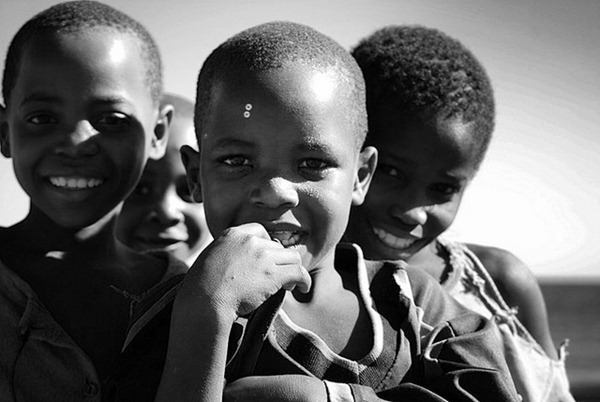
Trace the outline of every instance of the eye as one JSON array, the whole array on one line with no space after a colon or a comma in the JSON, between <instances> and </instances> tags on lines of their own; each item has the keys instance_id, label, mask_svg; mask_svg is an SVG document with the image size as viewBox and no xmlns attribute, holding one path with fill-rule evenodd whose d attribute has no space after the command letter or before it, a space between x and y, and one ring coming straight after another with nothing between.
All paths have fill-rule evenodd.
<instances>
[{"instance_id":1,"label":"eye","mask_svg":"<svg viewBox=\"0 0 600 402\"><path fill-rule=\"evenodd\" d=\"M392 166L387 164L379 164L377 167L377 171L392 177L400 177L401 175L399 170Z\"/></svg>"},{"instance_id":2,"label":"eye","mask_svg":"<svg viewBox=\"0 0 600 402\"><path fill-rule=\"evenodd\" d=\"M233 156L228 156L220 159L220 161L227 166L234 167L251 166L250 160L244 156L240 155L231 155Z\"/></svg>"},{"instance_id":3,"label":"eye","mask_svg":"<svg viewBox=\"0 0 600 402\"><path fill-rule=\"evenodd\" d=\"M330 166L329 165L328 163L320 159L316 159L312 158L314 159L306 159L300 162L300 164L299 168L303 169L302 168L314 170L321 170L325 169Z\"/></svg>"},{"instance_id":4,"label":"eye","mask_svg":"<svg viewBox=\"0 0 600 402\"><path fill-rule=\"evenodd\" d=\"M141 181L140 181L132 193L132 196L139 197L145 197L149 196L152 190L152 186L149 182Z\"/></svg>"},{"instance_id":5,"label":"eye","mask_svg":"<svg viewBox=\"0 0 600 402\"><path fill-rule=\"evenodd\" d=\"M122 113L114 112L102 114L96 121L94 125L95 129L102 129L112 131L116 131L124 129L130 125L130 120L128 116Z\"/></svg>"},{"instance_id":6,"label":"eye","mask_svg":"<svg viewBox=\"0 0 600 402\"><path fill-rule=\"evenodd\" d=\"M56 124L59 122L54 118L55 117L51 114L47 113L40 113L31 116L27 118L27 122L37 125Z\"/></svg>"},{"instance_id":7,"label":"eye","mask_svg":"<svg viewBox=\"0 0 600 402\"><path fill-rule=\"evenodd\" d=\"M450 184L442 183L438 183L431 186L431 189L435 192L441 195L448 196L452 196L457 193L462 189L458 186Z\"/></svg>"}]
</instances>

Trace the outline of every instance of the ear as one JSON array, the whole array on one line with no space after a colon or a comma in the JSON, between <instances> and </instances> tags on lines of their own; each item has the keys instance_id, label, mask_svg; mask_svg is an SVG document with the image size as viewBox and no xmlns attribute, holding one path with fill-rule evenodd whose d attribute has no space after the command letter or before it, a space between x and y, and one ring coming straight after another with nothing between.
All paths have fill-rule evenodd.
<instances>
[{"instance_id":1,"label":"ear","mask_svg":"<svg viewBox=\"0 0 600 402\"><path fill-rule=\"evenodd\" d=\"M6 120L6 107L0 104L0 148L1 152L5 157L10 158L11 156L9 136L9 131L8 124Z\"/></svg>"},{"instance_id":2,"label":"ear","mask_svg":"<svg viewBox=\"0 0 600 402\"><path fill-rule=\"evenodd\" d=\"M169 134L169 128L173 115L174 107L168 104L161 107L154 129L149 156L150 159L157 160L163 157L166 151Z\"/></svg>"},{"instance_id":3,"label":"ear","mask_svg":"<svg viewBox=\"0 0 600 402\"><path fill-rule=\"evenodd\" d=\"M200 179L200 153L187 145L182 146L180 151L183 164L186 170L186 179L190 193L194 201L199 203L202 202L202 195Z\"/></svg>"},{"instance_id":4,"label":"ear","mask_svg":"<svg viewBox=\"0 0 600 402\"><path fill-rule=\"evenodd\" d=\"M370 146L363 149L359 154L358 161L357 171L354 182L352 205L355 206L361 205L364 201L374 174L377 165L378 153L375 147Z\"/></svg>"}]
</instances>

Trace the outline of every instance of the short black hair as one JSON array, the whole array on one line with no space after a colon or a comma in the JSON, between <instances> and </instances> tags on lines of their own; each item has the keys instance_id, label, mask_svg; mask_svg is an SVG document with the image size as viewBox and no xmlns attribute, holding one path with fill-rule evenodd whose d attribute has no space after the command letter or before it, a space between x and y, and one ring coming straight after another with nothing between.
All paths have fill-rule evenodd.
<instances>
[{"instance_id":1,"label":"short black hair","mask_svg":"<svg viewBox=\"0 0 600 402\"><path fill-rule=\"evenodd\" d=\"M122 33L131 35L139 40L146 69L146 83L149 87L154 101L158 104L162 91L162 64L158 46L150 34L143 25L124 13L100 2L85 0L59 3L39 13L27 21L20 29L10 43L6 57L2 85L2 92L5 105L10 101L11 92L15 85L23 53L27 45L34 40L55 34L67 34L91 28L102 27L110 28Z\"/></svg>"},{"instance_id":2,"label":"short black hair","mask_svg":"<svg viewBox=\"0 0 600 402\"><path fill-rule=\"evenodd\" d=\"M204 63L198 77L195 120L196 133L199 141L207 115L210 111L211 91L216 80L230 78L245 72L262 71L281 68L291 63L326 69L334 69L339 79L348 91L348 95L339 100L348 111L348 117L352 122L352 126L357 128L355 139L359 148L364 141L367 130L366 105L364 80L357 64L348 51L331 38L305 25L284 21L276 21L259 25L241 32L224 42L211 53Z\"/></svg>"},{"instance_id":3,"label":"short black hair","mask_svg":"<svg viewBox=\"0 0 600 402\"><path fill-rule=\"evenodd\" d=\"M363 73L366 83L368 113L373 113L382 102L392 102L403 114L423 119L441 118L448 119L459 117L466 123L474 123L475 128L473 141L476 146L477 166L481 163L490 142L494 126L495 108L492 86L485 69L472 53L459 41L436 29L415 25L386 26L364 39L352 50L352 54L357 61Z\"/></svg>"}]
</instances>

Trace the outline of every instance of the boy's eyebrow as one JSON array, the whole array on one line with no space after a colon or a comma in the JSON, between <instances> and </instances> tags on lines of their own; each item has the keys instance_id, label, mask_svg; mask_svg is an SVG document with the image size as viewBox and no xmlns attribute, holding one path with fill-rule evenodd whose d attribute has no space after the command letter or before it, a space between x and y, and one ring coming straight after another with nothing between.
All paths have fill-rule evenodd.
<instances>
[{"instance_id":1,"label":"boy's eyebrow","mask_svg":"<svg viewBox=\"0 0 600 402\"><path fill-rule=\"evenodd\" d=\"M229 147L251 147L252 143L247 141L235 138L222 138L224 139L220 139L214 144L213 149L218 151Z\"/></svg>"},{"instance_id":2,"label":"boy's eyebrow","mask_svg":"<svg viewBox=\"0 0 600 402\"><path fill-rule=\"evenodd\" d=\"M468 180L468 178L467 176L462 174L458 174L447 172L442 172L441 176L444 176L450 179L451 179L455 180L459 182L463 182Z\"/></svg>"},{"instance_id":3,"label":"boy's eyebrow","mask_svg":"<svg viewBox=\"0 0 600 402\"><path fill-rule=\"evenodd\" d=\"M40 92L33 92L27 96L21 101L20 106L26 105L27 103L38 102L61 103L62 101L60 97L58 96L47 94ZM93 100L93 104L110 104L129 103L126 97L119 96L108 96Z\"/></svg>"},{"instance_id":4,"label":"boy's eyebrow","mask_svg":"<svg viewBox=\"0 0 600 402\"><path fill-rule=\"evenodd\" d=\"M27 103L38 102L43 102L60 103L61 101L59 97L42 93L36 92L33 93L27 96L21 101L20 106L26 105Z\"/></svg>"},{"instance_id":5,"label":"boy's eyebrow","mask_svg":"<svg viewBox=\"0 0 600 402\"><path fill-rule=\"evenodd\" d=\"M322 151L327 153L333 152L334 148L333 144L330 144L329 142L316 139L312 138L308 138L296 147L300 150L317 151Z\"/></svg>"},{"instance_id":6,"label":"boy's eyebrow","mask_svg":"<svg viewBox=\"0 0 600 402\"><path fill-rule=\"evenodd\" d=\"M94 99L93 104L115 104L128 103L132 103L126 97L120 96L105 96L105 97Z\"/></svg>"}]
</instances>

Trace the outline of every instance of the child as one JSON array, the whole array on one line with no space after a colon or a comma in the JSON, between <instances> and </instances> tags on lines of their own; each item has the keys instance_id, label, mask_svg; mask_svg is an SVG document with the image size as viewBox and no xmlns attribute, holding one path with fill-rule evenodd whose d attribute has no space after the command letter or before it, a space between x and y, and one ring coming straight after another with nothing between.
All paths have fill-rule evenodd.
<instances>
[{"instance_id":1,"label":"child","mask_svg":"<svg viewBox=\"0 0 600 402\"><path fill-rule=\"evenodd\" d=\"M164 94L161 102L162 106L170 105L174 107L173 115L169 128L169 139L165 156L159 160L149 160L135 190L127 199L119 216L117 235L125 244L138 251L155 250L164 250L189 264L193 263L202 249L209 243L211 238L206 223L203 206L194 202L188 190L184 168L179 151L182 145L190 145L196 143L193 123L194 103L176 94Z\"/></svg>"},{"instance_id":2,"label":"child","mask_svg":"<svg viewBox=\"0 0 600 402\"><path fill-rule=\"evenodd\" d=\"M215 238L187 273L174 304L167 358L157 400L221 400L230 332L235 354L228 365L226 399L262 400L410 400L515 400L516 396L501 357L495 358L496 337L495 326L455 304L427 274L392 263L366 263L358 246L336 246L345 229L351 204L360 205L365 195L378 157L374 147L362 147L367 127L363 80L357 64L335 41L305 26L291 23L270 23L246 30L222 44L206 59L199 76L195 120L200 152L184 146L182 153L194 199L203 201L208 225ZM245 327L241 343L235 343L240 326ZM304 278L303 266L311 275Z\"/></svg>"},{"instance_id":3,"label":"child","mask_svg":"<svg viewBox=\"0 0 600 402\"><path fill-rule=\"evenodd\" d=\"M494 315L501 321L509 365L518 390L526 401L571 400L564 368L564 349L558 361L550 336L545 306L539 286L529 269L509 252L496 248L455 243L438 237L452 224L465 190L479 168L489 143L494 125L494 103L491 85L484 69L472 54L460 43L437 30L416 26L392 26L381 29L361 42L352 52L366 79L369 122L367 144L380 149L379 164L369 192L363 204L352 209L345 239L359 244L368 259L400 259L431 274L460 302L487 317ZM516 306L519 310L514 311L507 306Z\"/></svg>"},{"instance_id":4,"label":"child","mask_svg":"<svg viewBox=\"0 0 600 402\"><path fill-rule=\"evenodd\" d=\"M0 231L0 400L57 401L99 400L123 345L132 305L147 291L176 273L185 271L185 264L172 262L164 252L161 256L139 254L119 243L114 234L121 203L136 185L147 159L159 159L164 153L171 107L159 108L162 68L156 44L144 27L126 15L101 3L84 1L57 4L30 19L17 33L9 46L3 78L3 105L0 109L0 144L3 155L12 158L17 179L30 198L30 212L21 222Z\"/></svg>"}]
</instances>

